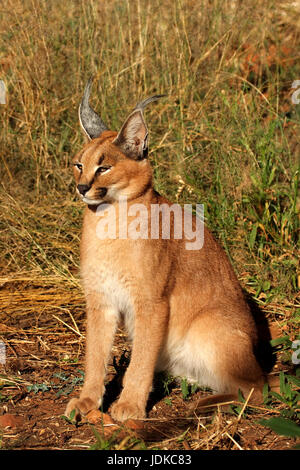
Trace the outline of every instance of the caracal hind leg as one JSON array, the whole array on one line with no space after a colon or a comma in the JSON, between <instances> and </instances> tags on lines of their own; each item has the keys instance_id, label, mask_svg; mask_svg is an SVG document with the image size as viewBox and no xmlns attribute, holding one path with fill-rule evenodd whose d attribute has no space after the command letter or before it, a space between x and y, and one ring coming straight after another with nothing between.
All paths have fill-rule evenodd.
<instances>
[{"instance_id":1,"label":"caracal hind leg","mask_svg":"<svg viewBox=\"0 0 300 470\"><path fill-rule=\"evenodd\" d=\"M238 314L231 316L212 310L206 312L195 319L186 334L183 344L184 356L181 348L181 357L177 364L178 372L187 377L191 377L201 385L211 388L214 393L225 393L237 395L239 389L247 396L253 387L252 397L257 400L260 396L264 381L263 374L253 352L255 332L251 325L251 317L247 326L244 320L239 320Z\"/></svg>"},{"instance_id":2,"label":"caracal hind leg","mask_svg":"<svg viewBox=\"0 0 300 470\"><path fill-rule=\"evenodd\" d=\"M78 421L82 415L84 415L93 409L98 409L101 404L104 391L104 383L106 368L110 353L117 323L118 312L104 303L99 293L93 291L86 294L87 302L87 322L85 379L83 387L79 398L72 398L68 404L65 412L66 416L70 416L71 412L75 409L75 417Z\"/></svg>"}]
</instances>

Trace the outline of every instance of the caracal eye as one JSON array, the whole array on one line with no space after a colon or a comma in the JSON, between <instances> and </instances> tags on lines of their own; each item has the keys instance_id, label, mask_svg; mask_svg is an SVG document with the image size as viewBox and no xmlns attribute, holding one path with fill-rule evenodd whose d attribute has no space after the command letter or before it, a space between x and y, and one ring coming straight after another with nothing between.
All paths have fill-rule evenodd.
<instances>
[{"instance_id":1,"label":"caracal eye","mask_svg":"<svg viewBox=\"0 0 300 470\"><path fill-rule=\"evenodd\" d=\"M104 167L98 167L98 169L97 169L95 174L97 175L101 174L102 176L105 172L106 173L110 171L112 167L106 166L107 167L102 166Z\"/></svg>"},{"instance_id":2,"label":"caracal eye","mask_svg":"<svg viewBox=\"0 0 300 470\"><path fill-rule=\"evenodd\" d=\"M82 170L83 165L80 163L74 163L74 165L79 171L83 171Z\"/></svg>"}]
</instances>

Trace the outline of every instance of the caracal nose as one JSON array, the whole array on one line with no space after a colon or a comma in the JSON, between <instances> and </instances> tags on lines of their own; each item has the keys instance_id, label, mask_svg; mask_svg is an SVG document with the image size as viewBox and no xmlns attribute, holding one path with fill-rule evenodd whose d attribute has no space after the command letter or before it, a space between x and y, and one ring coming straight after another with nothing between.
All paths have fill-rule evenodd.
<instances>
[{"instance_id":1,"label":"caracal nose","mask_svg":"<svg viewBox=\"0 0 300 470\"><path fill-rule=\"evenodd\" d=\"M83 195L89 190L90 186L85 184L78 184L77 188L80 194Z\"/></svg>"}]
</instances>

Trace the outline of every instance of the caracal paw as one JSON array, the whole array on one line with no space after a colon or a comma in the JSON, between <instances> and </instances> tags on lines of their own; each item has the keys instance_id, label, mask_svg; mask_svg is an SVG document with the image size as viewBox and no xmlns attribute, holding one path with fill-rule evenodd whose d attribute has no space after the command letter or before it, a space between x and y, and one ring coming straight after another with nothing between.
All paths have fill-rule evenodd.
<instances>
[{"instance_id":1,"label":"caracal paw","mask_svg":"<svg viewBox=\"0 0 300 470\"><path fill-rule=\"evenodd\" d=\"M117 421L118 421L122 422L127 420L128 419L144 419L146 416L145 409L140 407L136 404L128 401L123 401L121 400L112 405L111 412L111 417Z\"/></svg>"},{"instance_id":2,"label":"caracal paw","mask_svg":"<svg viewBox=\"0 0 300 470\"><path fill-rule=\"evenodd\" d=\"M75 415L71 417L76 421L80 421L86 414L93 410L98 409L97 403L92 399L89 397L85 397L81 398L74 398L70 400L67 406L65 412L65 414L69 419L73 413L74 415L74 409L75 411Z\"/></svg>"}]
</instances>

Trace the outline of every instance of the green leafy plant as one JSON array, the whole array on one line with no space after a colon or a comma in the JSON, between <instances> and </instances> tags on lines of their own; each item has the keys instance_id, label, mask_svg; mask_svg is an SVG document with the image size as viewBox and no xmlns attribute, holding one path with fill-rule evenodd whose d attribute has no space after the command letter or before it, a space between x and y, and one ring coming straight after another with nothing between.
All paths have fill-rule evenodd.
<instances>
[{"instance_id":1,"label":"green leafy plant","mask_svg":"<svg viewBox=\"0 0 300 470\"><path fill-rule=\"evenodd\" d=\"M122 441L121 444L118 443L117 438L122 428L117 429L108 439L102 434L93 426L90 426L96 439L96 442L90 446L89 450L109 450L113 449L122 450L146 450L147 448L144 442L138 438L129 436Z\"/></svg>"},{"instance_id":2,"label":"green leafy plant","mask_svg":"<svg viewBox=\"0 0 300 470\"><path fill-rule=\"evenodd\" d=\"M284 372L280 372L279 378L280 380L280 393L273 391L269 391L269 394L265 393L265 405L270 406L274 406L274 400L280 403L285 406L280 412L283 417L293 418L296 419L300 419L300 410L299 406L300 396L300 368L296 372L296 376L285 374Z\"/></svg>"},{"instance_id":3,"label":"green leafy plant","mask_svg":"<svg viewBox=\"0 0 300 470\"><path fill-rule=\"evenodd\" d=\"M169 398L165 398L164 401L167 405L172 406L172 400Z\"/></svg>"},{"instance_id":4,"label":"green leafy plant","mask_svg":"<svg viewBox=\"0 0 300 470\"><path fill-rule=\"evenodd\" d=\"M263 419L259 421L260 424L267 427L271 429L278 434L290 437L299 438L300 436L300 426L296 423L290 419L285 418L281 417L273 417L269 419Z\"/></svg>"},{"instance_id":5,"label":"green leafy plant","mask_svg":"<svg viewBox=\"0 0 300 470\"><path fill-rule=\"evenodd\" d=\"M37 383L35 384L29 385L27 386L27 390L28 392L32 392L35 394L39 393L37 392L42 392L42 393L50 390L52 388L48 385L43 383Z\"/></svg>"},{"instance_id":6,"label":"green leafy plant","mask_svg":"<svg viewBox=\"0 0 300 470\"><path fill-rule=\"evenodd\" d=\"M52 377L58 379L63 382L63 386L52 381L48 384L42 383L38 383L27 386L27 391L35 393L35 394L40 392L43 393L47 391L53 390L57 390L56 393L56 397L63 395L69 395L73 391L75 386L83 384L84 378L84 372L78 369L77 372L80 374L77 376L69 376L64 374L60 372L58 373L54 373Z\"/></svg>"},{"instance_id":7,"label":"green leafy plant","mask_svg":"<svg viewBox=\"0 0 300 470\"><path fill-rule=\"evenodd\" d=\"M270 345L271 345L275 354L279 353L283 353L281 356L281 361L285 363L292 363L296 365L300 360L300 335L298 335L294 341L290 339L290 335L285 335L278 338L275 338L270 341Z\"/></svg>"},{"instance_id":8,"label":"green leafy plant","mask_svg":"<svg viewBox=\"0 0 300 470\"><path fill-rule=\"evenodd\" d=\"M1 391L1 389L4 387L0 386L0 403L3 403L9 401L12 397L12 395L4 395Z\"/></svg>"},{"instance_id":9,"label":"green leafy plant","mask_svg":"<svg viewBox=\"0 0 300 470\"><path fill-rule=\"evenodd\" d=\"M169 387L174 381L174 379L170 374L164 373L162 377L162 381L163 389L165 395L169 395L170 394L170 390Z\"/></svg>"},{"instance_id":10,"label":"green leafy plant","mask_svg":"<svg viewBox=\"0 0 300 470\"><path fill-rule=\"evenodd\" d=\"M73 409L70 414L70 416L63 415L59 416L69 424L76 425L78 425L78 421L75 418L76 411L77 410Z\"/></svg>"},{"instance_id":11,"label":"green leafy plant","mask_svg":"<svg viewBox=\"0 0 300 470\"><path fill-rule=\"evenodd\" d=\"M54 385L52 381L52 388L56 389L58 388L60 389L56 392L56 396L58 397L62 395L68 395L74 390L75 386L80 385L82 385L84 380L84 372L78 369L78 371L80 375L78 376L70 377L66 376L63 374L55 374L52 376L58 378L61 380L66 384L61 388L61 386L55 385Z\"/></svg>"},{"instance_id":12,"label":"green leafy plant","mask_svg":"<svg viewBox=\"0 0 300 470\"><path fill-rule=\"evenodd\" d=\"M115 432L109 439L105 438L102 434L98 432L94 426L91 427L96 440L96 442L90 446L89 450L109 450L111 449L117 435L119 431Z\"/></svg>"},{"instance_id":13,"label":"green leafy plant","mask_svg":"<svg viewBox=\"0 0 300 470\"><path fill-rule=\"evenodd\" d=\"M248 406L244 407L244 404L246 400L243 395L240 389L238 391L238 400L239 404L234 404L230 405L229 409L229 413L239 416L242 412L243 416L247 416L253 414L254 412L254 410L249 407Z\"/></svg>"},{"instance_id":14,"label":"green leafy plant","mask_svg":"<svg viewBox=\"0 0 300 470\"><path fill-rule=\"evenodd\" d=\"M197 391L199 387L197 383L189 384L186 378L182 378L184 379L181 379L181 389L182 395L184 400L187 400L193 394Z\"/></svg>"},{"instance_id":15,"label":"green leafy plant","mask_svg":"<svg viewBox=\"0 0 300 470\"><path fill-rule=\"evenodd\" d=\"M184 401L185 399L186 401L189 395L189 386L186 378L183 378L181 381L181 390Z\"/></svg>"}]
</instances>

